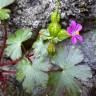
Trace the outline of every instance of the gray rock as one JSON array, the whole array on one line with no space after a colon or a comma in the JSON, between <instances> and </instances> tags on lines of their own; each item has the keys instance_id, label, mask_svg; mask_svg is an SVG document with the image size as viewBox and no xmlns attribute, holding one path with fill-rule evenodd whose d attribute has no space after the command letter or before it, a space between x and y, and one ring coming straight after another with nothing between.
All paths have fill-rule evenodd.
<instances>
[{"instance_id":1,"label":"gray rock","mask_svg":"<svg viewBox=\"0 0 96 96\"><path fill-rule=\"evenodd\" d=\"M19 27L31 27L31 28L35 25L33 25L35 21L39 21L42 25L42 27L46 27L49 21L50 21L50 17L51 13L55 8L56 7L55 0L16 0L16 6L13 6L15 7L11 9L13 10L12 18L11 18L13 23ZM95 12L96 14L96 7L95 0L61 0L61 18L64 19L69 20L71 18L76 17L74 18L79 19L81 20L85 18L86 16L86 18L94 16L96 17Z\"/></svg>"},{"instance_id":2,"label":"gray rock","mask_svg":"<svg viewBox=\"0 0 96 96\"><path fill-rule=\"evenodd\" d=\"M37 20L39 23L42 23L42 26L45 27L45 26L48 22L49 20L50 14L54 7L54 6L53 2L52 4L50 0L32 0L34 1L30 0L17 0L17 2L16 2L18 6L18 8L16 8L15 12L17 13L13 14L14 16L13 21L16 25L20 27L20 26L24 26L22 27L26 26L29 27L27 26L32 27L33 26L34 28L34 24Z\"/></svg>"},{"instance_id":3,"label":"gray rock","mask_svg":"<svg viewBox=\"0 0 96 96\"><path fill-rule=\"evenodd\" d=\"M83 62L85 63L89 63L87 64L93 68L96 68L96 30L91 31L89 32L84 34L84 40L83 44L79 45L78 45L81 49L83 52L85 56L85 58Z\"/></svg>"}]
</instances>

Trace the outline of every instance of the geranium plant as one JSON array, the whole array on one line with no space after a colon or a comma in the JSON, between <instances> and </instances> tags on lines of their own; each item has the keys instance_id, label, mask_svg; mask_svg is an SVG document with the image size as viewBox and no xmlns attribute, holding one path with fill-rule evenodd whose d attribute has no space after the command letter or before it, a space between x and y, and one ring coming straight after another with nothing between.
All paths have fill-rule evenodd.
<instances>
[{"instance_id":1,"label":"geranium plant","mask_svg":"<svg viewBox=\"0 0 96 96\"><path fill-rule=\"evenodd\" d=\"M4 81L8 79L5 74L7 74L11 75L16 73L16 78L22 85L24 89L27 93L32 94L34 90L38 87L42 87L42 88L46 89L44 96L78 96L81 94L82 90L82 85L79 80L86 81L92 77L91 70L87 65L83 65L82 62L84 58L84 56L80 49L75 46L74 44L76 44L78 39L81 42L83 42L83 38L79 33L80 30L81 32L82 26L81 24L77 24L76 21L71 20L71 23L67 29L62 28L59 22L60 22L60 13L58 10L58 6L57 8L51 15L51 21L47 29L41 29L39 33L38 37L35 42L30 46L32 46L30 50L26 50L26 45L25 47L24 42L28 41L32 36L32 31L30 28L26 28L18 29L15 33L11 33L9 36L6 32L4 42L3 51L1 51L1 60L2 58L3 52L5 56L9 58L9 62L2 64L0 62L0 68L2 69L0 72L0 81ZM0 19L3 20L9 18L8 11L5 10L7 9L1 9L4 7L12 3L15 0L1 0L0 3L0 12L1 10ZM3 70L3 67L7 65L13 65L15 64L16 69L15 71L11 70ZM73 45L65 45L63 44L64 40L69 38L72 37L71 42L72 40ZM59 6L60 2L57 0L57 5ZM48 91L47 90L51 87L52 90ZM6 13L5 15L2 13Z\"/></svg>"}]
</instances>

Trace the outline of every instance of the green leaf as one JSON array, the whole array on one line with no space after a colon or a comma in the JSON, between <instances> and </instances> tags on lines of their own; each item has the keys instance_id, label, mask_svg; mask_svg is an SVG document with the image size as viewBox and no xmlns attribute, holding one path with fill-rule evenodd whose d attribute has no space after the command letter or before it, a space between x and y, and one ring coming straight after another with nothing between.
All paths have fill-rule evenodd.
<instances>
[{"instance_id":1,"label":"green leaf","mask_svg":"<svg viewBox=\"0 0 96 96\"><path fill-rule=\"evenodd\" d=\"M22 42L23 42L29 39L30 37L31 39L32 34L31 29L20 29L18 30L17 30L15 34L12 34L8 37L7 44L8 45L6 49L5 48L5 53L9 58L10 56L12 60L14 60L19 59L22 55L22 49L21 51Z\"/></svg>"},{"instance_id":2,"label":"green leaf","mask_svg":"<svg viewBox=\"0 0 96 96\"><path fill-rule=\"evenodd\" d=\"M0 9L9 5L11 4L16 0L0 0Z\"/></svg>"},{"instance_id":3,"label":"green leaf","mask_svg":"<svg viewBox=\"0 0 96 96\"><path fill-rule=\"evenodd\" d=\"M10 14L10 10L8 9L0 9L0 20L4 20L9 18L10 17L9 12Z\"/></svg>"},{"instance_id":4,"label":"green leaf","mask_svg":"<svg viewBox=\"0 0 96 96\"><path fill-rule=\"evenodd\" d=\"M76 65L78 64L82 61L84 57L81 51L73 46L70 47L68 46L64 48L62 47L58 47L57 50L57 54L53 57L53 61L52 62L57 65L61 67L63 70L62 72L54 73L51 74L50 80L50 84L53 84L55 89L50 96L61 96L61 93L65 91L63 90L67 90L66 93L67 91L67 95L65 96L78 96L78 92L79 94L81 90L79 85L78 84L77 80L74 78L77 78L81 80L87 81L87 79L92 77L92 75L90 69L87 65Z\"/></svg>"},{"instance_id":5,"label":"green leaf","mask_svg":"<svg viewBox=\"0 0 96 96\"><path fill-rule=\"evenodd\" d=\"M47 29L41 29L39 33L40 34L40 38L43 40L47 40L50 39L50 34Z\"/></svg>"},{"instance_id":6,"label":"green leaf","mask_svg":"<svg viewBox=\"0 0 96 96\"><path fill-rule=\"evenodd\" d=\"M17 79L22 82L23 79L23 86L25 90L26 88L26 92L30 92L28 93L32 92L33 88L40 86L44 87L45 89L48 79L48 74L45 72L49 71L49 70L51 66L51 63L50 65L48 60L37 59L37 58L32 60L32 63L28 61L28 60L24 58L25 59L21 60L17 66L17 71L18 69L17 73L18 74L19 71L19 74L23 74L24 75L22 76L26 78L21 78L23 77L19 75L17 75L17 78Z\"/></svg>"},{"instance_id":7,"label":"green leaf","mask_svg":"<svg viewBox=\"0 0 96 96\"><path fill-rule=\"evenodd\" d=\"M48 45L47 41L45 44L41 38L37 40L33 45L34 50L33 51L36 56L43 58L44 56L44 59L47 55L48 57L48 50L47 52Z\"/></svg>"}]
</instances>

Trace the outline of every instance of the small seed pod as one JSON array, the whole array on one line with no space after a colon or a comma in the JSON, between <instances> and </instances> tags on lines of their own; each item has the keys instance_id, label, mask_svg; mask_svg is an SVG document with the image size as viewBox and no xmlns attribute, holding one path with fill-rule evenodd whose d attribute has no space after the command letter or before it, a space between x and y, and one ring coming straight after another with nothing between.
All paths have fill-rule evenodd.
<instances>
[{"instance_id":1,"label":"small seed pod","mask_svg":"<svg viewBox=\"0 0 96 96\"><path fill-rule=\"evenodd\" d=\"M51 22L60 22L60 15L58 11L54 11L51 16Z\"/></svg>"},{"instance_id":2,"label":"small seed pod","mask_svg":"<svg viewBox=\"0 0 96 96\"><path fill-rule=\"evenodd\" d=\"M61 28L60 24L56 23L50 23L48 27L48 29L50 33L51 36L56 37L57 37L58 33L59 31L60 33Z\"/></svg>"},{"instance_id":3,"label":"small seed pod","mask_svg":"<svg viewBox=\"0 0 96 96\"><path fill-rule=\"evenodd\" d=\"M50 55L54 55L56 51L55 46L53 43L50 43L48 46L48 52Z\"/></svg>"},{"instance_id":4,"label":"small seed pod","mask_svg":"<svg viewBox=\"0 0 96 96\"><path fill-rule=\"evenodd\" d=\"M69 37L70 37L68 33L65 29L61 29L59 33L58 32L58 36L57 36L60 41L61 41L68 38Z\"/></svg>"}]
</instances>

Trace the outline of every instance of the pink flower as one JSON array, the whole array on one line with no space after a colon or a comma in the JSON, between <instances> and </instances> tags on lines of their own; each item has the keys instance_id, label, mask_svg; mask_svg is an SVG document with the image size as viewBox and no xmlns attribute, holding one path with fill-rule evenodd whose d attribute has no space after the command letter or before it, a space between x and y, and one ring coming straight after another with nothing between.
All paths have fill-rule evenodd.
<instances>
[{"instance_id":1,"label":"pink flower","mask_svg":"<svg viewBox=\"0 0 96 96\"><path fill-rule=\"evenodd\" d=\"M79 31L83 30L82 29L82 25L77 23L73 20L72 20L69 27L67 29L68 34L73 37L71 39L71 40L73 44L76 44L78 40L81 42L83 42L83 38L79 33Z\"/></svg>"}]
</instances>

